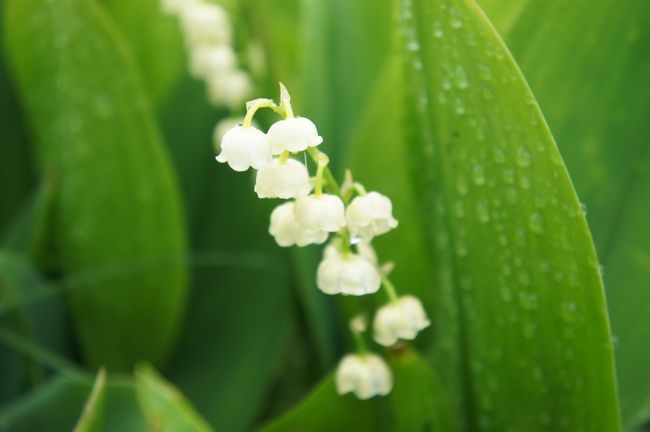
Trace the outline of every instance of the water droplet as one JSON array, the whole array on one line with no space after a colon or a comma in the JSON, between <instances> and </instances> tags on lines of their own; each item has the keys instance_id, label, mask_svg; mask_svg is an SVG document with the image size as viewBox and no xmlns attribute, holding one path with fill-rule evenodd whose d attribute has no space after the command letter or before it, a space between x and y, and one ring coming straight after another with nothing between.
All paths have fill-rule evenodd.
<instances>
[{"instance_id":1,"label":"water droplet","mask_svg":"<svg viewBox=\"0 0 650 432\"><path fill-rule=\"evenodd\" d=\"M504 151L500 148L495 146L492 149L494 161L497 163L502 163L506 162L506 157Z\"/></svg>"},{"instance_id":2,"label":"water droplet","mask_svg":"<svg viewBox=\"0 0 650 432\"><path fill-rule=\"evenodd\" d=\"M525 338L530 339L534 337L536 330L536 325L533 323L527 323L524 327L524 334Z\"/></svg>"},{"instance_id":3,"label":"water droplet","mask_svg":"<svg viewBox=\"0 0 650 432\"><path fill-rule=\"evenodd\" d=\"M472 179L475 184L479 186L483 185L485 182L485 176L483 168L481 165L476 164L473 166L472 175Z\"/></svg>"},{"instance_id":4,"label":"water droplet","mask_svg":"<svg viewBox=\"0 0 650 432\"><path fill-rule=\"evenodd\" d=\"M518 282L522 285L530 285L530 277L528 273L526 272L520 272L517 276L517 278Z\"/></svg>"},{"instance_id":5,"label":"water droplet","mask_svg":"<svg viewBox=\"0 0 650 432\"><path fill-rule=\"evenodd\" d=\"M419 48L419 43L416 41L409 41L406 46L407 50L410 51L417 51Z\"/></svg>"},{"instance_id":6,"label":"water droplet","mask_svg":"<svg viewBox=\"0 0 650 432\"><path fill-rule=\"evenodd\" d=\"M461 15L460 14L459 10L454 7L453 7L449 9L450 19L450 26L455 29L462 27Z\"/></svg>"},{"instance_id":7,"label":"water droplet","mask_svg":"<svg viewBox=\"0 0 650 432\"><path fill-rule=\"evenodd\" d=\"M457 179L456 186L458 193L462 196L463 196L467 195L468 191L468 186L466 180L464 176L458 176Z\"/></svg>"},{"instance_id":8,"label":"water droplet","mask_svg":"<svg viewBox=\"0 0 650 432\"><path fill-rule=\"evenodd\" d=\"M464 68L460 65L457 65L454 70L455 76L455 80L456 84L459 89L464 89L468 87L468 84L467 75Z\"/></svg>"},{"instance_id":9,"label":"water droplet","mask_svg":"<svg viewBox=\"0 0 650 432\"><path fill-rule=\"evenodd\" d=\"M580 203L580 208L584 216L587 216L587 205L585 203L581 202Z\"/></svg>"},{"instance_id":10,"label":"water droplet","mask_svg":"<svg viewBox=\"0 0 650 432\"><path fill-rule=\"evenodd\" d=\"M502 177L503 181L507 184L512 184L514 181L514 177L515 173L513 169L507 168L502 171Z\"/></svg>"},{"instance_id":11,"label":"water droplet","mask_svg":"<svg viewBox=\"0 0 650 432\"><path fill-rule=\"evenodd\" d=\"M544 231L544 222L542 217L539 213L535 212L530 215L528 226L531 231L538 234L542 234Z\"/></svg>"},{"instance_id":12,"label":"water droplet","mask_svg":"<svg viewBox=\"0 0 650 432\"><path fill-rule=\"evenodd\" d=\"M442 38L444 34L441 23L439 21L435 21L433 24L433 36L437 38Z\"/></svg>"},{"instance_id":13,"label":"water droplet","mask_svg":"<svg viewBox=\"0 0 650 432\"><path fill-rule=\"evenodd\" d=\"M517 155L517 162L519 166L524 167L528 167L531 163L531 161L532 157L530 153L525 147L521 147L518 152Z\"/></svg>"},{"instance_id":14,"label":"water droplet","mask_svg":"<svg viewBox=\"0 0 650 432\"><path fill-rule=\"evenodd\" d=\"M464 115L466 111L465 107L461 98L456 98L455 103L455 110L456 114L460 115Z\"/></svg>"},{"instance_id":15,"label":"water droplet","mask_svg":"<svg viewBox=\"0 0 650 432\"><path fill-rule=\"evenodd\" d=\"M477 218L480 223L485 223L489 222L490 218L489 211L487 203L483 202L478 202L476 208Z\"/></svg>"},{"instance_id":16,"label":"water droplet","mask_svg":"<svg viewBox=\"0 0 650 432\"><path fill-rule=\"evenodd\" d=\"M519 301L522 308L530 310L537 308L538 303L538 299L536 293L527 293L523 291L519 293Z\"/></svg>"},{"instance_id":17,"label":"water droplet","mask_svg":"<svg viewBox=\"0 0 650 432\"><path fill-rule=\"evenodd\" d=\"M466 257L468 253L466 245L463 241L459 240L456 244L456 249L455 247L456 254L460 257Z\"/></svg>"},{"instance_id":18,"label":"water droplet","mask_svg":"<svg viewBox=\"0 0 650 432\"><path fill-rule=\"evenodd\" d=\"M567 302L562 304L561 309L561 316L564 321L568 322L572 322L576 319L577 309L576 304L572 302Z\"/></svg>"},{"instance_id":19,"label":"water droplet","mask_svg":"<svg viewBox=\"0 0 650 432\"><path fill-rule=\"evenodd\" d=\"M457 201L455 204L455 211L458 218L463 218L465 215L465 211L464 206L462 201Z\"/></svg>"},{"instance_id":20,"label":"water droplet","mask_svg":"<svg viewBox=\"0 0 650 432\"><path fill-rule=\"evenodd\" d=\"M500 294L503 301L507 303L511 301L512 299L512 293L508 287L504 286L503 285L500 289Z\"/></svg>"},{"instance_id":21,"label":"water droplet","mask_svg":"<svg viewBox=\"0 0 650 432\"><path fill-rule=\"evenodd\" d=\"M492 72L490 68L486 65L481 63L478 67L479 78L485 81L490 81L492 78Z\"/></svg>"}]
</instances>

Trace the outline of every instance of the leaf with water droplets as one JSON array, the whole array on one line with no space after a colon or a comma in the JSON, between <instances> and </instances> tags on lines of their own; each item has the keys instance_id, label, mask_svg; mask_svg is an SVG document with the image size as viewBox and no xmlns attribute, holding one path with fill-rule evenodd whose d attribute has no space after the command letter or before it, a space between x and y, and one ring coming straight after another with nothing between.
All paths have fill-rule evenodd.
<instances>
[{"instance_id":1,"label":"leaf with water droplets","mask_svg":"<svg viewBox=\"0 0 650 432\"><path fill-rule=\"evenodd\" d=\"M474 3L463 0L400 0L407 94L407 140L412 151L411 164L428 242L437 297L431 313L434 325L431 357L457 413L469 430L495 430L614 431L620 428L610 336L602 284L588 227L566 170L533 95L503 43ZM418 103L424 96L429 104Z\"/></svg>"},{"instance_id":2,"label":"leaf with water droplets","mask_svg":"<svg viewBox=\"0 0 650 432\"><path fill-rule=\"evenodd\" d=\"M39 155L46 170L57 174L57 183L53 218L56 222L55 242L60 273L67 278L74 278L78 288L68 293L82 352L91 364L128 369L138 358L160 362L166 357L177 333L186 294L186 248L185 229L175 177L161 141L149 103L142 88L127 45L99 3L85 0L54 1L40 0L12 0L7 3L5 32L10 63L20 97L36 139Z\"/></svg>"},{"instance_id":3,"label":"leaf with water droplets","mask_svg":"<svg viewBox=\"0 0 650 432\"><path fill-rule=\"evenodd\" d=\"M613 332L621 343L616 346L616 361L624 427L632 428L650 418L650 375L646 372L650 357L650 346L644 329L650 327L650 315L646 312L650 299L650 231L646 227L650 211L650 152L648 148L650 100L650 4L645 0L601 0L597 2L582 0L568 2L563 0L513 0L504 3L518 8L516 20L503 19L504 1L480 0L491 18L496 19L497 28L502 31L547 116L580 197L589 207L588 217L601 262L608 270L604 276Z\"/></svg>"}]
</instances>

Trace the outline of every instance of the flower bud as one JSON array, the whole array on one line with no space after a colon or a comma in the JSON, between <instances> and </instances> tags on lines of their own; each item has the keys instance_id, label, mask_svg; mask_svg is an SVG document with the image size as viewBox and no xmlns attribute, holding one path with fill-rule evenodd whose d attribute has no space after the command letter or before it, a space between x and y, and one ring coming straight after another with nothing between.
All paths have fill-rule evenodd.
<instances>
[{"instance_id":1,"label":"flower bud","mask_svg":"<svg viewBox=\"0 0 650 432\"><path fill-rule=\"evenodd\" d=\"M235 68L236 64L236 55L232 48L228 45L222 45L220 46L201 46L196 48L191 51L190 66L190 72L193 77L199 79L207 79L224 75Z\"/></svg>"},{"instance_id":2,"label":"flower bud","mask_svg":"<svg viewBox=\"0 0 650 432\"><path fill-rule=\"evenodd\" d=\"M374 334L374 338L377 343L386 346L393 346L399 339L410 340L414 339L419 331L429 326L430 324L420 300L416 297L407 295L399 298L396 302L390 303L380 308L376 314L373 325Z\"/></svg>"},{"instance_id":3,"label":"flower bud","mask_svg":"<svg viewBox=\"0 0 650 432\"><path fill-rule=\"evenodd\" d=\"M250 167L257 169L261 168L271 161L268 141L266 135L259 130L253 127L248 127L236 126L224 134L221 144L221 153L215 158L222 163L227 162L232 169L240 172L245 171Z\"/></svg>"},{"instance_id":4,"label":"flower bud","mask_svg":"<svg viewBox=\"0 0 650 432\"><path fill-rule=\"evenodd\" d=\"M189 47L196 48L202 45L207 45L230 44L232 36L232 29L226 13L222 7L212 4L197 2L192 2L191 5L182 8L181 12L182 26L186 41Z\"/></svg>"},{"instance_id":5,"label":"flower bud","mask_svg":"<svg viewBox=\"0 0 650 432\"><path fill-rule=\"evenodd\" d=\"M237 108L250 94L252 85L249 74L241 70L231 70L220 74L209 77L207 81L209 99L212 104L217 105L224 105L232 109Z\"/></svg>"},{"instance_id":6,"label":"flower bud","mask_svg":"<svg viewBox=\"0 0 650 432\"><path fill-rule=\"evenodd\" d=\"M329 194L323 194L321 195L310 195L305 197L301 197L296 200L294 209L296 220L307 229L317 231L336 232L345 226L345 207L342 200L337 196Z\"/></svg>"},{"instance_id":7,"label":"flower bud","mask_svg":"<svg viewBox=\"0 0 650 432\"><path fill-rule=\"evenodd\" d=\"M346 220L350 234L354 237L359 236L368 239L385 233L396 227L399 223L392 217L392 205L389 198L376 192L370 192L365 195L356 197L349 205L346 211Z\"/></svg>"},{"instance_id":8,"label":"flower bud","mask_svg":"<svg viewBox=\"0 0 650 432\"><path fill-rule=\"evenodd\" d=\"M359 255L352 253L342 254L328 247L326 249L324 258L319 265L317 272L317 285L320 290L327 294L342 294L358 296L377 292L381 284L381 278L375 266Z\"/></svg>"},{"instance_id":9,"label":"flower bud","mask_svg":"<svg viewBox=\"0 0 650 432\"><path fill-rule=\"evenodd\" d=\"M390 370L382 358L375 354L368 353L364 354L348 354L342 359L337 368L336 375L336 381L337 393L342 394L352 392L360 399L368 399L377 395L386 395L391 391L393 383Z\"/></svg>"},{"instance_id":10,"label":"flower bud","mask_svg":"<svg viewBox=\"0 0 650 432\"><path fill-rule=\"evenodd\" d=\"M271 218L269 232L275 239L279 246L288 247L293 245L304 246L311 244L321 244L327 240L328 233L324 231L308 231L295 221L294 214L294 202L287 202L275 208L271 214Z\"/></svg>"},{"instance_id":11,"label":"flower bud","mask_svg":"<svg viewBox=\"0 0 650 432\"><path fill-rule=\"evenodd\" d=\"M309 181L309 175L306 166L299 161L292 159L288 159L284 164L277 159L274 159L271 163L263 167L257 172L255 190L259 198L283 198L281 199L295 198L308 195L312 187Z\"/></svg>"},{"instance_id":12,"label":"flower bud","mask_svg":"<svg viewBox=\"0 0 650 432\"><path fill-rule=\"evenodd\" d=\"M297 117L291 119L281 120L273 124L268 132L269 140L271 144L271 150L273 155L278 155L285 151L293 152L293 153L305 150L309 147L316 146L322 143L323 139L318 134L316 127L312 121L303 117Z\"/></svg>"}]
</instances>

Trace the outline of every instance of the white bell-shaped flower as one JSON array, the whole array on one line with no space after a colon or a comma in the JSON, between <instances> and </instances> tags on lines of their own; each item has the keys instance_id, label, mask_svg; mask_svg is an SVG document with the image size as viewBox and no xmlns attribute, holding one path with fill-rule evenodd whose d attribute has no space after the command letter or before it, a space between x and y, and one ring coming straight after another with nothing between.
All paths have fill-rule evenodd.
<instances>
[{"instance_id":1,"label":"white bell-shaped flower","mask_svg":"<svg viewBox=\"0 0 650 432\"><path fill-rule=\"evenodd\" d=\"M317 285L320 290L327 294L342 294L359 296L377 292L381 284L381 277L376 267L362 256L350 252L343 254L336 250L328 247L325 251L324 257L317 270Z\"/></svg>"},{"instance_id":2,"label":"white bell-shaped flower","mask_svg":"<svg viewBox=\"0 0 650 432\"><path fill-rule=\"evenodd\" d=\"M217 77L225 74L235 68L236 64L236 55L232 48L228 45L219 45L215 46L199 46L191 51L190 66L190 72L193 77L199 79L208 79L212 77Z\"/></svg>"},{"instance_id":3,"label":"white bell-shaped flower","mask_svg":"<svg viewBox=\"0 0 650 432\"><path fill-rule=\"evenodd\" d=\"M315 124L309 119L302 117L290 118L292 119L281 120L273 124L268 131L269 140L271 144L271 150L274 155L278 155L285 151L293 152L293 153L305 150L309 147L316 146L322 143L323 139L318 134Z\"/></svg>"},{"instance_id":4,"label":"white bell-shaped flower","mask_svg":"<svg viewBox=\"0 0 650 432\"><path fill-rule=\"evenodd\" d=\"M251 127L236 126L224 134L221 144L221 153L215 158L222 163L227 163L233 170L241 172L246 170L251 167L255 169L260 169L271 161L268 141L266 135L258 129Z\"/></svg>"},{"instance_id":5,"label":"white bell-shaped flower","mask_svg":"<svg viewBox=\"0 0 650 432\"><path fill-rule=\"evenodd\" d=\"M350 234L354 237L359 236L368 239L385 233L398 226L397 220L392 215L392 204L389 198L376 192L370 192L364 195L354 198L346 210L346 220Z\"/></svg>"},{"instance_id":6,"label":"white bell-shaped flower","mask_svg":"<svg viewBox=\"0 0 650 432\"><path fill-rule=\"evenodd\" d=\"M221 7L214 4L199 2L192 2L192 4L182 8L181 13L181 22L187 45L191 48L196 48L203 45L207 45L230 44L232 37L232 28L229 22L226 11Z\"/></svg>"},{"instance_id":7,"label":"white bell-shaped flower","mask_svg":"<svg viewBox=\"0 0 650 432\"><path fill-rule=\"evenodd\" d=\"M211 103L218 106L224 105L232 109L239 107L250 95L252 88L251 80L249 74L241 70L232 70L209 77L207 81L208 91L208 96Z\"/></svg>"},{"instance_id":8,"label":"white bell-shaped flower","mask_svg":"<svg viewBox=\"0 0 650 432\"><path fill-rule=\"evenodd\" d=\"M311 244L321 244L325 242L329 234L324 231L311 231L306 229L296 222L294 215L294 202L287 202L275 208L271 215L269 232L275 239L279 246L286 247L296 245L301 247Z\"/></svg>"},{"instance_id":9,"label":"white bell-shaped flower","mask_svg":"<svg viewBox=\"0 0 650 432\"><path fill-rule=\"evenodd\" d=\"M345 226L345 207L343 201L337 196L329 194L324 194L320 195L311 195L297 198L294 209L296 220L307 229L315 231L321 231L334 232L338 231Z\"/></svg>"},{"instance_id":10,"label":"white bell-shaped flower","mask_svg":"<svg viewBox=\"0 0 650 432\"><path fill-rule=\"evenodd\" d=\"M339 394L353 393L360 399L364 400L379 395L387 395L391 391L393 384L392 375L389 368L383 359L378 355L371 353L365 353L363 354L348 354L342 359L337 368L336 375L336 387Z\"/></svg>"},{"instance_id":11,"label":"white bell-shaped flower","mask_svg":"<svg viewBox=\"0 0 650 432\"><path fill-rule=\"evenodd\" d=\"M254 189L259 198L279 198L284 199L300 197L308 195L312 187L309 180L309 174L305 165L298 161L293 159L288 159L283 163L278 159L274 159L271 163L263 167L257 172L255 188Z\"/></svg>"},{"instance_id":12,"label":"white bell-shaped flower","mask_svg":"<svg viewBox=\"0 0 650 432\"><path fill-rule=\"evenodd\" d=\"M376 314L373 325L374 334L374 338L377 343L386 346L393 346L399 339L407 340L411 340L415 338L419 331L429 326L430 322L420 300L416 297L407 295L399 298L399 299L380 308Z\"/></svg>"}]
</instances>

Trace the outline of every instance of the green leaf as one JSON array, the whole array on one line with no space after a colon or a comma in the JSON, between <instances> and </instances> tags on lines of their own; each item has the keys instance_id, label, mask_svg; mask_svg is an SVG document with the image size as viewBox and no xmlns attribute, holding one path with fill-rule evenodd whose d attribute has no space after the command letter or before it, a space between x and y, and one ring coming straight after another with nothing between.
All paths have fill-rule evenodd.
<instances>
[{"instance_id":1,"label":"green leaf","mask_svg":"<svg viewBox=\"0 0 650 432\"><path fill-rule=\"evenodd\" d=\"M74 432L90 432L102 430L102 422L104 411L104 403L106 392L106 372L103 368L98 371L96 379L89 397L85 405L81 416L74 429Z\"/></svg>"},{"instance_id":2,"label":"green leaf","mask_svg":"<svg viewBox=\"0 0 650 432\"><path fill-rule=\"evenodd\" d=\"M360 401L350 394L342 395L337 394L333 375L329 375L320 383L306 399L293 409L261 429L262 432L295 432L308 431L312 432L329 431L381 431L378 416L378 399Z\"/></svg>"},{"instance_id":3,"label":"green leaf","mask_svg":"<svg viewBox=\"0 0 650 432\"><path fill-rule=\"evenodd\" d=\"M148 420L149 425L153 430L166 431L212 431L211 427L205 422L178 390L159 375L150 366L142 364L137 366L135 372L135 388L142 408Z\"/></svg>"},{"instance_id":4,"label":"green leaf","mask_svg":"<svg viewBox=\"0 0 650 432\"><path fill-rule=\"evenodd\" d=\"M431 267L440 297L437 308L431 311L436 337L432 355L433 362L466 430L594 430L611 431L620 429L610 333L597 260L587 224L564 165L540 111L517 66L486 18L473 2L464 0L404 0L400 2L408 97L407 112L412 167L431 256Z\"/></svg>"},{"instance_id":5,"label":"green leaf","mask_svg":"<svg viewBox=\"0 0 650 432\"><path fill-rule=\"evenodd\" d=\"M402 432L441 431L451 431L456 429L453 417L448 404L444 390L433 370L417 352L408 347L392 351L390 358L390 364L394 379L394 387L390 395L394 416L394 430Z\"/></svg>"},{"instance_id":6,"label":"green leaf","mask_svg":"<svg viewBox=\"0 0 650 432\"><path fill-rule=\"evenodd\" d=\"M650 154L648 148L650 100L647 96L650 88L650 4L642 0L575 2L530 0L506 38L546 114L578 192L588 211L588 217L603 268L613 332L616 339L616 360L624 426L630 428L650 418L650 376L646 373L650 349L644 329L650 325L646 308L650 300L650 231L646 229L650 188Z\"/></svg>"},{"instance_id":7,"label":"green leaf","mask_svg":"<svg viewBox=\"0 0 650 432\"><path fill-rule=\"evenodd\" d=\"M180 23L176 17L164 14L160 0L103 0L106 7L132 48L134 56L142 75L142 82L154 104L158 106L168 95L170 90L186 67L187 59L180 32Z\"/></svg>"},{"instance_id":8,"label":"green leaf","mask_svg":"<svg viewBox=\"0 0 650 432\"><path fill-rule=\"evenodd\" d=\"M35 177L32 168L32 157L28 144L27 130L24 117L19 105L15 91L9 78L9 71L7 70L4 35L0 34L0 129L2 133L2 145L0 145L0 183L3 187L0 196L0 234L4 231L5 224L9 222L19 208L23 199L27 197L34 183ZM0 22L4 21L5 0L0 0Z\"/></svg>"},{"instance_id":9,"label":"green leaf","mask_svg":"<svg viewBox=\"0 0 650 432\"><path fill-rule=\"evenodd\" d=\"M90 364L126 368L138 359L163 360L173 342L184 306L186 287L186 250L184 227L175 179L159 137L149 104L141 87L128 48L104 11L93 0L51 1L44 0L13 0L7 4L6 29L11 63L22 101L38 140L38 148L46 168L60 175L56 201L56 242L61 268L66 276L85 280L86 284L68 293L83 352Z\"/></svg>"}]
</instances>

